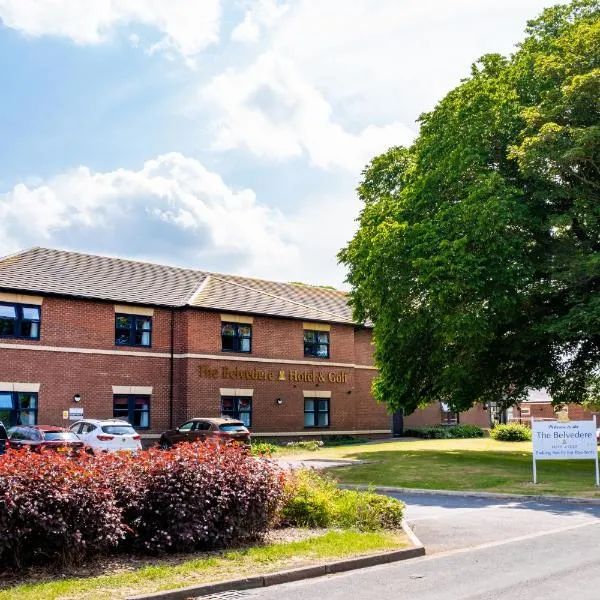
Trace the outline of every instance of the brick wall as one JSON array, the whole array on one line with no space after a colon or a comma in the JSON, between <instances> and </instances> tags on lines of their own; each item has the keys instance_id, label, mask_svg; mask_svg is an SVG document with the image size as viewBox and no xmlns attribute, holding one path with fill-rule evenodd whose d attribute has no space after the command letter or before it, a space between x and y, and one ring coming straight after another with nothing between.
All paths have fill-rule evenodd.
<instances>
[{"instance_id":1,"label":"brick wall","mask_svg":"<svg viewBox=\"0 0 600 600\"><path fill-rule=\"evenodd\" d=\"M440 406L437 402L432 404L422 409L419 409L404 418L404 424L405 428L423 427L441 424L441 417ZM459 420L460 424L468 424L486 428L490 425L488 412L479 405L467 411L460 413Z\"/></svg>"},{"instance_id":2,"label":"brick wall","mask_svg":"<svg viewBox=\"0 0 600 600\"><path fill-rule=\"evenodd\" d=\"M178 424L193 416L218 416L220 412L220 388L253 388L253 430L267 432L304 431L304 390L331 391L330 409L331 431L370 430L390 430L390 418L383 406L376 405L370 394L371 381L375 374L374 370L355 368L354 364L372 364L370 331L352 326L332 324L331 333L330 359L303 357L303 322L278 318L254 317L252 355L221 352L220 313L188 309L174 311L174 354L208 354L215 358L176 358L173 362L173 422ZM155 308L153 317L152 348L120 347L114 345L114 304L47 297L42 306L41 336L39 341L0 339L1 344L40 347L40 351L0 348L0 382L40 383L38 423L63 425L62 412L72 406L72 396L78 392L85 417L104 418L112 416L112 386L152 386L151 411L151 432L160 432L169 427L171 310ZM214 377L200 371L200 366L217 371ZM266 373L264 380L251 378L257 371ZM300 364L278 363L279 359L300 361ZM282 405L275 404L276 398L283 398ZM279 381L280 370L286 379ZM331 366L341 362L348 366ZM240 369L251 375L240 374Z\"/></svg>"}]
</instances>

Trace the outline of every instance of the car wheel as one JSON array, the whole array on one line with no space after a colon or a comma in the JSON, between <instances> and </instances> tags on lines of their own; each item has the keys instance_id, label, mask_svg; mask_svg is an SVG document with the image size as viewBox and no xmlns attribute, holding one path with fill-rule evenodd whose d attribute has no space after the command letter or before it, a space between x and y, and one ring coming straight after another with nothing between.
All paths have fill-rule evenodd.
<instances>
[{"instance_id":1,"label":"car wheel","mask_svg":"<svg viewBox=\"0 0 600 600\"><path fill-rule=\"evenodd\" d=\"M172 449L173 445L169 440L165 438L161 438L159 444L160 448L164 450L167 450Z\"/></svg>"}]
</instances>

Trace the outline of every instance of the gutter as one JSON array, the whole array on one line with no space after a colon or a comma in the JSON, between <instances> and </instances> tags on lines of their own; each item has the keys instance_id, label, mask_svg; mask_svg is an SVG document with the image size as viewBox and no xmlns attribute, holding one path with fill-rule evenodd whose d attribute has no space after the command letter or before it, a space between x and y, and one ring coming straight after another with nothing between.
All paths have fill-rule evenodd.
<instances>
[{"instance_id":1,"label":"gutter","mask_svg":"<svg viewBox=\"0 0 600 600\"><path fill-rule=\"evenodd\" d=\"M175 312L173 308L171 308L170 339L170 349L169 372L169 429L172 429L174 425L173 413L174 405L174 331L174 326Z\"/></svg>"}]
</instances>

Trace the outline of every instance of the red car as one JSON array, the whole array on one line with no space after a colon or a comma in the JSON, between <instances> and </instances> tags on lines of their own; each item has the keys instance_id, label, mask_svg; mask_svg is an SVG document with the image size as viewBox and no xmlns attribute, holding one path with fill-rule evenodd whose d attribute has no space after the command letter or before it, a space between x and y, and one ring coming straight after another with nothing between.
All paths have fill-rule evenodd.
<instances>
[{"instance_id":1,"label":"red car","mask_svg":"<svg viewBox=\"0 0 600 600\"><path fill-rule=\"evenodd\" d=\"M53 426L37 425L39 426L16 426L9 429L8 434L10 447L16 449L28 448L30 450L39 452L47 450L51 450L68 453L76 453L84 449L84 443L72 432L65 428Z\"/></svg>"},{"instance_id":2,"label":"red car","mask_svg":"<svg viewBox=\"0 0 600 600\"><path fill-rule=\"evenodd\" d=\"M182 442L190 442L201 441L220 444L233 443L239 444L248 449L250 448L251 438L251 434L242 421L226 418L194 418L175 429L164 432L161 436L159 444L161 448L166 449L171 448L176 444Z\"/></svg>"}]
</instances>

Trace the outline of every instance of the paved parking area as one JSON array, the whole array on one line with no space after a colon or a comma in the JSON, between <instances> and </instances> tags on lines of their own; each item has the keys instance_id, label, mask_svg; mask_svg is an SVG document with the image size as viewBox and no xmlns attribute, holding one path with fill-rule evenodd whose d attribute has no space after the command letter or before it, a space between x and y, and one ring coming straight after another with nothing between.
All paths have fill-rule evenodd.
<instances>
[{"instance_id":1,"label":"paved parking area","mask_svg":"<svg viewBox=\"0 0 600 600\"><path fill-rule=\"evenodd\" d=\"M600 520L600 506L528 500L523 501L488 499L466 497L394 493L389 494L407 503L406 519L425 546L429 554L470 547L518 538L532 534L552 531L594 522Z\"/></svg>"},{"instance_id":2,"label":"paved parking area","mask_svg":"<svg viewBox=\"0 0 600 600\"><path fill-rule=\"evenodd\" d=\"M533 501L493 500L429 494L391 494L407 502L407 519L425 545L428 553L425 557L247 592L248 596L270 600L311 600L325 597L329 600L378 600L385 597L400 600L503 600L559 600L576 597L580 600L597 600L600 596L600 559L596 556L600 540L600 506Z\"/></svg>"}]
</instances>

